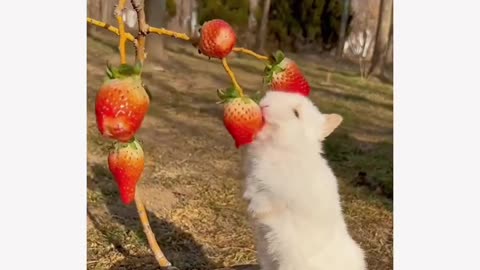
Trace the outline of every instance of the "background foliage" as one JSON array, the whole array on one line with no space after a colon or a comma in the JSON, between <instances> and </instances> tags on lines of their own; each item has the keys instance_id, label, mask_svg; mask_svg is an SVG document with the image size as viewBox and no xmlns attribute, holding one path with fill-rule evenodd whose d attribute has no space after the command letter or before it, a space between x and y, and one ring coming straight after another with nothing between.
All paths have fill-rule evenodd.
<instances>
[{"instance_id":1,"label":"background foliage","mask_svg":"<svg viewBox=\"0 0 480 270\"><path fill-rule=\"evenodd\" d=\"M341 18L344 5L344 0L276 0L271 2L268 25L269 29L269 34L268 39L279 48L284 49L297 49L298 46L315 46L327 50L334 48L337 44L339 36ZM241 31L247 31L248 18L249 12L249 0L199 0L199 23L215 18L223 19L229 22L235 26ZM260 24L263 5L263 1L259 1L259 6L256 13L257 20ZM349 6L350 12L347 28L347 34L350 29L351 22L353 18L353 14Z\"/></svg>"}]
</instances>

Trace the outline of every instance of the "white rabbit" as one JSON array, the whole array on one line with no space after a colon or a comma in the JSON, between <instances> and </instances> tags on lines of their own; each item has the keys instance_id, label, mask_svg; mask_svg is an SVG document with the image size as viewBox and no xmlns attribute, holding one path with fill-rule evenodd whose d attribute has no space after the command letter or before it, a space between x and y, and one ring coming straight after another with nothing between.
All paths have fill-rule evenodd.
<instances>
[{"instance_id":1,"label":"white rabbit","mask_svg":"<svg viewBox=\"0 0 480 270\"><path fill-rule=\"evenodd\" d=\"M364 251L360 247L350 236L342 212L336 178L327 162L322 156L322 141L337 128L343 119L339 114L322 114L308 98L298 94L275 91L269 91L259 103L266 123L255 139L246 149L244 172L246 176L245 189L243 197L247 200L249 213L252 218L256 238L259 264L262 270L366 270Z\"/></svg>"}]
</instances>

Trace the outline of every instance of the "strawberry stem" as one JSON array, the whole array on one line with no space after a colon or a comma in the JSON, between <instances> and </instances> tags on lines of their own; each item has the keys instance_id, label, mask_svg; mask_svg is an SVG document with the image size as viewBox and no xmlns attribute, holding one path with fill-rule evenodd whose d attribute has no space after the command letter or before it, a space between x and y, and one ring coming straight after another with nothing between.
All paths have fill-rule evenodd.
<instances>
[{"instance_id":1,"label":"strawberry stem","mask_svg":"<svg viewBox=\"0 0 480 270\"><path fill-rule=\"evenodd\" d=\"M240 97L244 96L243 91L243 90L238 83L233 72L230 68L229 66L226 58L222 58L222 63L225 70L231 79L235 89L238 91Z\"/></svg>"},{"instance_id":2,"label":"strawberry stem","mask_svg":"<svg viewBox=\"0 0 480 270\"><path fill-rule=\"evenodd\" d=\"M150 247L157 261L162 269L173 265L168 261L157 242L154 234L152 230L148 219L146 210L144 205L137 191L135 198L135 201L138 214L145 234Z\"/></svg>"}]
</instances>

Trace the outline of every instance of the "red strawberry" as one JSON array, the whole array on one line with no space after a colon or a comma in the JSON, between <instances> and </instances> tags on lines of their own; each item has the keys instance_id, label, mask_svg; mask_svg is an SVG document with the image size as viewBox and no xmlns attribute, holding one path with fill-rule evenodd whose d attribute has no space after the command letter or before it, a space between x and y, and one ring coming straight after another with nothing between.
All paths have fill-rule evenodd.
<instances>
[{"instance_id":1,"label":"red strawberry","mask_svg":"<svg viewBox=\"0 0 480 270\"><path fill-rule=\"evenodd\" d=\"M302 73L298 66L292 59L286 58L282 52L278 51L273 57L274 65L268 65L265 70L266 74L265 78L265 82L270 86L271 90L276 91L294 92L307 96L310 94L311 89L306 79Z\"/></svg>"},{"instance_id":2,"label":"red strawberry","mask_svg":"<svg viewBox=\"0 0 480 270\"><path fill-rule=\"evenodd\" d=\"M235 33L232 27L226 22L222 20L218 19L214 19L203 24L200 30L199 51L203 54L209 57L222 59L228 55L232 50L237 42L237 38Z\"/></svg>"},{"instance_id":3,"label":"red strawberry","mask_svg":"<svg viewBox=\"0 0 480 270\"><path fill-rule=\"evenodd\" d=\"M138 66L134 67L126 65L122 65L118 68L113 69L108 66L107 73L108 77L97 94L96 99L96 116L97 126L100 132L103 136L123 142L127 142L131 140L140 127L149 108L150 100L140 78L141 68Z\"/></svg>"},{"instance_id":4,"label":"red strawberry","mask_svg":"<svg viewBox=\"0 0 480 270\"><path fill-rule=\"evenodd\" d=\"M235 141L235 146L238 148L244 145L251 143L254 139L256 135L261 129L263 126L264 122L261 110L257 103L247 96L239 97L232 95L236 91L230 88L226 94L219 89L218 95L223 99L224 105L224 117L223 121L226 128Z\"/></svg>"},{"instance_id":5,"label":"red strawberry","mask_svg":"<svg viewBox=\"0 0 480 270\"><path fill-rule=\"evenodd\" d=\"M135 199L136 186L144 170L144 152L139 142L135 139L128 143L121 143L115 142L115 149L110 152L108 158L108 162L109 168L114 177L119 189L122 202L128 205Z\"/></svg>"}]
</instances>

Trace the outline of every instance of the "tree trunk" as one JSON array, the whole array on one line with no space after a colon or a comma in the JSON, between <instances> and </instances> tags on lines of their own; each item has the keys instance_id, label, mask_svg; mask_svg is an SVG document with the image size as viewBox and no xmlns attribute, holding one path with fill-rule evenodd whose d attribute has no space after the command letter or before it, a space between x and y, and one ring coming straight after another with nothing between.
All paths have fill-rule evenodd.
<instances>
[{"instance_id":1,"label":"tree trunk","mask_svg":"<svg viewBox=\"0 0 480 270\"><path fill-rule=\"evenodd\" d=\"M166 23L166 28L175 31L185 33L190 33L190 24L193 6L195 5L193 0L175 0L176 8L176 14L172 17L170 17L167 24Z\"/></svg>"},{"instance_id":2,"label":"tree trunk","mask_svg":"<svg viewBox=\"0 0 480 270\"><path fill-rule=\"evenodd\" d=\"M257 26L256 13L258 8L258 4L259 0L249 0L249 10L248 27L247 46L252 49L255 45L256 34Z\"/></svg>"},{"instance_id":3,"label":"tree trunk","mask_svg":"<svg viewBox=\"0 0 480 270\"><path fill-rule=\"evenodd\" d=\"M392 19L391 21L389 37L387 53L386 54L386 64L389 65L393 64L393 14L392 15ZM392 14L393 13L393 8L392 10Z\"/></svg>"},{"instance_id":4,"label":"tree trunk","mask_svg":"<svg viewBox=\"0 0 480 270\"><path fill-rule=\"evenodd\" d=\"M344 7L341 19L341 23L339 36L339 40L336 52L336 57L341 57L343 53L344 49L345 41L345 37L348 19L349 12L350 8L350 0L344 0Z\"/></svg>"},{"instance_id":5,"label":"tree trunk","mask_svg":"<svg viewBox=\"0 0 480 270\"><path fill-rule=\"evenodd\" d=\"M88 10L87 16L94 19L100 19L101 7L99 1L93 0L88 0L87 5L87 12ZM87 34L89 35L93 32L95 31L96 27L91 25L92 24L87 24Z\"/></svg>"},{"instance_id":6,"label":"tree trunk","mask_svg":"<svg viewBox=\"0 0 480 270\"><path fill-rule=\"evenodd\" d=\"M197 30L198 20L198 3L196 0L192 0L191 21L190 19L190 34L192 37L196 35L199 32L195 31Z\"/></svg>"},{"instance_id":7,"label":"tree trunk","mask_svg":"<svg viewBox=\"0 0 480 270\"><path fill-rule=\"evenodd\" d=\"M257 36L258 44L258 49L260 53L264 53L265 51L265 45L267 37L268 16L271 2L271 0L265 0L264 2L263 13L261 23L260 30L258 33L258 38Z\"/></svg>"},{"instance_id":8,"label":"tree trunk","mask_svg":"<svg viewBox=\"0 0 480 270\"><path fill-rule=\"evenodd\" d=\"M389 36L390 31L393 12L393 0L380 0L380 14L378 20L378 24L375 44L371 67L369 71L369 76L377 76L383 74L388 46Z\"/></svg>"},{"instance_id":9,"label":"tree trunk","mask_svg":"<svg viewBox=\"0 0 480 270\"><path fill-rule=\"evenodd\" d=\"M111 0L102 0L101 3L102 9L101 7L102 16L101 20L106 23L111 24L113 25L114 13L114 7L115 3Z\"/></svg>"},{"instance_id":10,"label":"tree trunk","mask_svg":"<svg viewBox=\"0 0 480 270\"><path fill-rule=\"evenodd\" d=\"M145 12L147 24L154 27L164 27L166 14L166 0L145 0ZM164 47L164 37L157 35L149 35L146 40L145 46L146 46L147 59L152 60L162 61L166 61L167 59Z\"/></svg>"},{"instance_id":11,"label":"tree trunk","mask_svg":"<svg viewBox=\"0 0 480 270\"><path fill-rule=\"evenodd\" d=\"M96 20L99 20L112 25L116 26L117 22L112 20L114 20L113 9L114 11L114 0L89 0L87 4L88 6L88 16ZM88 24L88 33L98 38L98 34L105 33L105 30Z\"/></svg>"}]
</instances>

